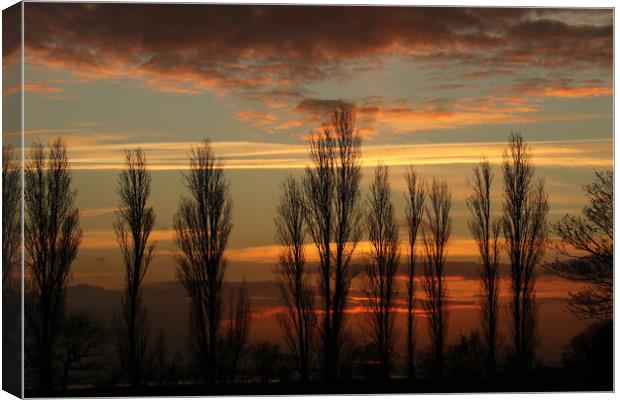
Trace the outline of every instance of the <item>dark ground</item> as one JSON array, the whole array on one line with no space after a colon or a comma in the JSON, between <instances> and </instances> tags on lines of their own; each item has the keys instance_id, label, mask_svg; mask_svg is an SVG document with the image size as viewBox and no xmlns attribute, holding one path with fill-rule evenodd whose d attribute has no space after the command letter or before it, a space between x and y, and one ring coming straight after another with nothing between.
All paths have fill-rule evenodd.
<instances>
[{"instance_id":1,"label":"dark ground","mask_svg":"<svg viewBox=\"0 0 620 400\"><path fill-rule=\"evenodd\" d=\"M196 384L169 386L152 386L136 389L125 387L116 387L81 389L74 389L66 391L59 391L44 397L95 397L138 396L215 396L238 395L262 395L359 394L408 393L469 393L492 392L540 392L613 391L613 383L590 382L579 379L569 379L565 376L551 373L543 378L531 379L526 384L516 384L500 380L490 383L486 381L471 381L467 382L445 381L439 383L435 381L418 381L414 383L401 380L393 380L386 383L362 381L346 381L330 384L324 382L298 383L256 383L234 384L216 384L212 385ZM27 392L25 397L38 397L37 392Z\"/></svg>"}]
</instances>

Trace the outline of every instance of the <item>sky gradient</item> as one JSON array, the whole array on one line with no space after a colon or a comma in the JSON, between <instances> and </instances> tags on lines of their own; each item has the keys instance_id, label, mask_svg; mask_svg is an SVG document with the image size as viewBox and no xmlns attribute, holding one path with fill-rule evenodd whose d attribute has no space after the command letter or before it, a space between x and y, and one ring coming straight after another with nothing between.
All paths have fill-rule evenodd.
<instances>
[{"instance_id":1,"label":"sky gradient","mask_svg":"<svg viewBox=\"0 0 620 400\"><path fill-rule=\"evenodd\" d=\"M175 280L171 221L184 190L181 180L191 146L205 139L212 139L215 152L223 157L234 203L233 228L229 244L227 280L269 281L277 250L273 220L281 181L287 172L300 177L307 162L306 134L323 125L338 99L354 102L363 146L363 200L377 161L388 164L399 222L404 223L405 166L413 163L424 178L446 178L452 192L454 228L448 253L450 262L475 261L478 254L467 230L468 212L463 201L471 168L485 154L495 167L495 212L500 210L501 157L509 132L520 131L532 148L537 174L545 179L550 198L550 222L580 211L585 201L581 187L593 179L593 170L613 166L613 15L611 10L581 9L263 6L25 3L25 144L61 136L67 140L84 237L73 271L72 284L87 284L113 290L121 288L123 267L111 225L118 202L115 183L125 149L142 146L154 175L151 203L155 208L157 255L144 281L148 284ZM453 289L473 299L478 289L474 275L463 272L457 275L468 284ZM547 282L557 289L549 298L560 299L571 287ZM4 96L15 95L20 86L4 82ZM18 53L5 39L5 60Z\"/></svg>"}]
</instances>

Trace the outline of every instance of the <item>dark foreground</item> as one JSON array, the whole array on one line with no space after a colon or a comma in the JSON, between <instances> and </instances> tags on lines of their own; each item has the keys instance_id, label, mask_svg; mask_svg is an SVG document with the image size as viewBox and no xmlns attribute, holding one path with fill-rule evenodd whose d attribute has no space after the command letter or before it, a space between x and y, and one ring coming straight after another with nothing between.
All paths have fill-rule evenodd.
<instances>
[{"instance_id":1,"label":"dark foreground","mask_svg":"<svg viewBox=\"0 0 620 400\"><path fill-rule=\"evenodd\" d=\"M579 391L613 391L613 383L589 382L583 379L570 379L558 375L535 379L531 379L526 383L519 384L498 380L491 383L487 381L444 381L440 383L435 381L418 381L414 383L402 380L393 380L388 382L350 381L335 383L317 382L305 383L266 383L220 384L207 385L203 384L192 384L169 386L151 386L137 389L128 387L105 387L59 391L44 396L34 391L26 392L26 397L90 397L165 396L215 396L238 395L280 395L365 394L400 393L469 393L492 392L556 392Z\"/></svg>"}]
</instances>

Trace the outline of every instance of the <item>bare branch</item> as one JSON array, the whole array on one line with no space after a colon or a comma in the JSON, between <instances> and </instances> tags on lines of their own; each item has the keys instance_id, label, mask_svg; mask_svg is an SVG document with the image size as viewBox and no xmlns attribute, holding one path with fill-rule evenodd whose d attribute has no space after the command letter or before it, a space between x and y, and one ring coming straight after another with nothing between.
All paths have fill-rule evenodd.
<instances>
[{"instance_id":1,"label":"bare branch","mask_svg":"<svg viewBox=\"0 0 620 400\"><path fill-rule=\"evenodd\" d=\"M56 357L60 364L59 368L61 384L61 387L66 391L71 378L74 383L76 379L73 375L77 375L78 371L82 376L85 371L96 371L102 368L101 361L105 351L106 337L106 331L95 321L88 316L85 312L79 311L70 313L64 322L57 348L57 353Z\"/></svg>"},{"instance_id":2,"label":"bare branch","mask_svg":"<svg viewBox=\"0 0 620 400\"><path fill-rule=\"evenodd\" d=\"M518 372L521 376L525 375L531 364L536 340L535 335L536 326L535 277L535 268L543 258L548 239L547 215L549 208L548 200L543 181L534 179L534 168L531 164L531 154L521 135L513 133L510 137L508 147L504 154L503 168L504 186L504 198L502 226L506 248L510 262L511 284L511 324L515 357Z\"/></svg>"},{"instance_id":3,"label":"bare branch","mask_svg":"<svg viewBox=\"0 0 620 400\"><path fill-rule=\"evenodd\" d=\"M387 166L379 165L375 168L375 179L371 186L368 201L367 228L370 245L370 250L367 257L363 287L367 297L370 310L369 321L371 342L374 348L380 367L383 380L389 379L392 366L392 358L394 350L394 324L395 320L394 301L398 294L397 283L395 278L398 268L400 254L399 249L398 229L396 223L389 184L389 175Z\"/></svg>"},{"instance_id":4,"label":"bare branch","mask_svg":"<svg viewBox=\"0 0 620 400\"><path fill-rule=\"evenodd\" d=\"M150 172L147 168L145 155L141 148L126 151L126 167L121 172L118 179L118 194L120 198L120 202L114 227L118 244L121 250L125 267L124 293L121 302L121 319L117 325L117 345L122 367L128 373L131 385L135 387L145 384L144 367L147 357L148 333L150 329L145 309L142 305L141 292L141 285L153 257L155 248L154 244L149 244L149 238L154 226L155 216L153 207L146 204L150 195L152 178Z\"/></svg>"},{"instance_id":5,"label":"bare branch","mask_svg":"<svg viewBox=\"0 0 620 400\"><path fill-rule=\"evenodd\" d=\"M426 194L425 183L418 175L413 166L409 166L405 179L407 184L406 203L406 207L405 211L408 231L408 242L407 295L407 372L410 379L415 379L415 366L414 362L415 356L415 317L416 289L415 284L417 257L417 239L423 219Z\"/></svg>"},{"instance_id":6,"label":"bare branch","mask_svg":"<svg viewBox=\"0 0 620 400\"><path fill-rule=\"evenodd\" d=\"M491 189L493 176L490 163L485 159L473 168L473 180L470 184L472 192L465 200L471 214L471 218L468 224L471 235L478 247L480 256L481 304L482 329L487 344L487 376L494 376L496 371L496 355L497 325L499 306L498 302L500 286L499 279L499 242L500 222L491 217Z\"/></svg>"},{"instance_id":7,"label":"bare branch","mask_svg":"<svg viewBox=\"0 0 620 400\"><path fill-rule=\"evenodd\" d=\"M231 230L232 204L228 184L224 176L222 161L214 155L210 142L206 141L200 146L193 149L190 158L190 171L184 178L190 197L181 199L178 211L174 218L174 226L176 233L176 243L179 250L176 255L178 277L187 291L191 301L191 324L194 334L194 342L201 366L201 371L206 381L214 382L217 367L216 358L217 338L219 333L221 316L221 291L226 265L224 253Z\"/></svg>"},{"instance_id":8,"label":"bare branch","mask_svg":"<svg viewBox=\"0 0 620 400\"><path fill-rule=\"evenodd\" d=\"M66 153L66 143L59 138L45 148L41 143L34 143L25 170L25 188L24 192L25 208L25 236L24 241L28 274L25 313L29 337L33 338L31 352L35 354L35 364L39 377L39 388L44 394L52 389L52 365L53 351L60 332L59 326L63 316L66 287L71 275L71 265L75 258L82 238L78 210L75 206L76 191L71 188L72 178Z\"/></svg>"},{"instance_id":9,"label":"bare branch","mask_svg":"<svg viewBox=\"0 0 620 400\"><path fill-rule=\"evenodd\" d=\"M245 280L236 292L231 290L229 305L229 315L224 336L221 341L222 345L219 350L220 356L220 366L219 370L221 382L235 382L237 378L239 365L241 359L246 348L249 332L251 320L250 304Z\"/></svg>"},{"instance_id":10,"label":"bare branch","mask_svg":"<svg viewBox=\"0 0 620 400\"><path fill-rule=\"evenodd\" d=\"M290 351L295 357L297 365L302 381L309 381L311 357L313 352L312 347L316 332L316 316L314 308L314 294L306 264L306 256L304 246L306 234L306 225L304 219L306 210L302 188L293 177L287 176L282 185L282 191L275 221L278 241L281 245L282 249L277 261L275 273L281 296L286 311L277 317L278 323L284 335Z\"/></svg>"},{"instance_id":11,"label":"bare branch","mask_svg":"<svg viewBox=\"0 0 620 400\"><path fill-rule=\"evenodd\" d=\"M15 270L15 266L19 264L19 248L21 240L21 228L20 224L21 206L20 202L21 198L21 188L20 171L21 167L15 155L15 150L6 145L3 145L2 152L2 246L2 276L3 288L7 288L14 285L15 278L13 275Z\"/></svg>"},{"instance_id":12,"label":"bare branch","mask_svg":"<svg viewBox=\"0 0 620 400\"><path fill-rule=\"evenodd\" d=\"M596 177L594 182L584 187L588 204L583 208L582 216L565 216L552 228L562 241L553 248L563 259L557 259L545 266L548 271L566 279L587 284L583 289L575 293L570 293L569 307L579 318L593 318L605 320L613 317L613 170L595 171Z\"/></svg>"},{"instance_id":13,"label":"bare branch","mask_svg":"<svg viewBox=\"0 0 620 400\"><path fill-rule=\"evenodd\" d=\"M361 139L355 127L355 117L352 104L341 103L332 116L331 126L327 127L320 133L313 133L310 139L310 153L312 166L306 168L306 175L303 183L307 210L306 217L309 232L318 250L320 261L320 280L319 285L322 302L321 306L324 318L322 322L323 352L326 377L331 381L337 377L344 330L344 310L346 306L351 282L357 271L352 262L352 257L361 235L361 212L359 208L359 187L361 176Z\"/></svg>"},{"instance_id":14,"label":"bare branch","mask_svg":"<svg viewBox=\"0 0 620 400\"><path fill-rule=\"evenodd\" d=\"M446 181L433 180L428 191L428 199L430 204L426 207L426 224L424 228L424 275L421 283L427 296L423 303L424 309L428 317L428 327L434 356L436 377L442 380L443 374L444 352L448 311L446 303L446 289L444 271L447 253L447 243L451 233L451 219L450 215L451 197Z\"/></svg>"}]
</instances>

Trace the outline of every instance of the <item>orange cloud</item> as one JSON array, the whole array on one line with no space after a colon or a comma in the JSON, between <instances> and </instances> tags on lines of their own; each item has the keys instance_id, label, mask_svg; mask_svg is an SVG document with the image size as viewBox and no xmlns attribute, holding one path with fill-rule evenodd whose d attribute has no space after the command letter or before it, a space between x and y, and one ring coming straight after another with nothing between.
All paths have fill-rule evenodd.
<instances>
[{"instance_id":1,"label":"orange cloud","mask_svg":"<svg viewBox=\"0 0 620 400\"><path fill-rule=\"evenodd\" d=\"M81 244L80 249L96 250L107 249L114 249L118 248L118 243L116 240L115 234L113 230L89 230L84 232ZM174 230L155 230L151 232L150 240L154 242L171 242L174 237Z\"/></svg>"},{"instance_id":2,"label":"orange cloud","mask_svg":"<svg viewBox=\"0 0 620 400\"><path fill-rule=\"evenodd\" d=\"M78 170L116 170L124 168L124 150L140 146L146 153L149 167L154 170L186 170L188 166L187 152L198 142L151 142L119 143L116 136L103 134L73 133L67 138L69 158L72 168ZM485 142L479 143L402 144L397 146L387 145L363 144L361 164L366 167L373 167L380 161L389 166L401 166L413 163L417 165L439 165L472 164L479 162L481 156L485 155L492 163L501 163L505 142ZM307 145L240 141L217 141L212 143L217 154L223 157L226 169L281 169L304 168L308 163ZM534 159L537 165L565 167L582 166L600 168L607 168L613 164L611 140L595 140L538 141L529 143L532 147ZM43 135L53 137L60 134L53 130ZM26 147L26 155L30 151Z\"/></svg>"},{"instance_id":3,"label":"orange cloud","mask_svg":"<svg viewBox=\"0 0 620 400\"><path fill-rule=\"evenodd\" d=\"M497 91L503 93L507 93L512 96L516 94L533 99L537 99L549 97L558 98L585 98L592 97L609 96L613 94L613 88L611 84L607 85L600 79L591 79L577 80L571 77L555 76L544 78L517 79L514 86L498 89Z\"/></svg>"},{"instance_id":4,"label":"orange cloud","mask_svg":"<svg viewBox=\"0 0 620 400\"><path fill-rule=\"evenodd\" d=\"M250 122L253 126L260 127L272 127L276 121L280 120L279 119L278 115L271 113L267 113L259 111L253 110L245 110L247 111L242 111L235 114L235 118L242 121Z\"/></svg>"},{"instance_id":5,"label":"orange cloud","mask_svg":"<svg viewBox=\"0 0 620 400\"><path fill-rule=\"evenodd\" d=\"M282 248L278 245L268 245L239 248L231 248L226 251L226 256L230 261L243 262L250 262L258 264L274 264ZM470 239L455 238L449 241L447 253L450 257L463 258L470 258L476 255L478 250L474 241ZM307 243L305 246L306 257L308 262L319 262L318 252L314 243ZM360 241L356 247L356 253L360 256L369 252L371 248L370 242L366 241ZM401 242L401 254L405 255L407 251L406 243Z\"/></svg>"},{"instance_id":6,"label":"orange cloud","mask_svg":"<svg viewBox=\"0 0 620 400\"><path fill-rule=\"evenodd\" d=\"M376 135L380 127L387 126L396 133L425 131L441 129L456 129L468 126L514 123L529 123L541 121L570 120L581 120L601 117L599 115L570 113L560 114L544 113L537 101L524 96L487 96L469 97L457 99L436 99L423 101L413 105L400 101L388 103L381 96L362 99L356 104L355 109L362 136L368 137ZM307 115L306 122L316 124L325 120L340 100L326 99L304 99L293 110ZM587 94L586 90L573 94ZM557 94L551 91L548 95Z\"/></svg>"},{"instance_id":7,"label":"orange cloud","mask_svg":"<svg viewBox=\"0 0 620 400\"><path fill-rule=\"evenodd\" d=\"M555 87L543 88L542 91L541 96L548 97L571 98L591 97L604 96L609 96L613 94L613 87L590 86L592 87Z\"/></svg>"},{"instance_id":8,"label":"orange cloud","mask_svg":"<svg viewBox=\"0 0 620 400\"><path fill-rule=\"evenodd\" d=\"M56 94L61 93L65 90L56 86L53 86L44 82L26 82L24 85L24 91L29 92L35 92L45 94ZM17 84L7 87L3 88L3 95L6 96L12 95L20 92L21 88L21 84Z\"/></svg>"},{"instance_id":9,"label":"orange cloud","mask_svg":"<svg viewBox=\"0 0 620 400\"><path fill-rule=\"evenodd\" d=\"M538 111L536 107L506 98L483 97L481 98L465 98L450 103L434 102L428 102L415 108L404 105L389 106L379 105L372 107L360 107L359 112L361 118L366 117L367 121L371 126L381 124L391 125L398 132L405 132L441 129L455 129L465 126L504 123L527 120L532 121L532 115L524 116Z\"/></svg>"}]
</instances>

